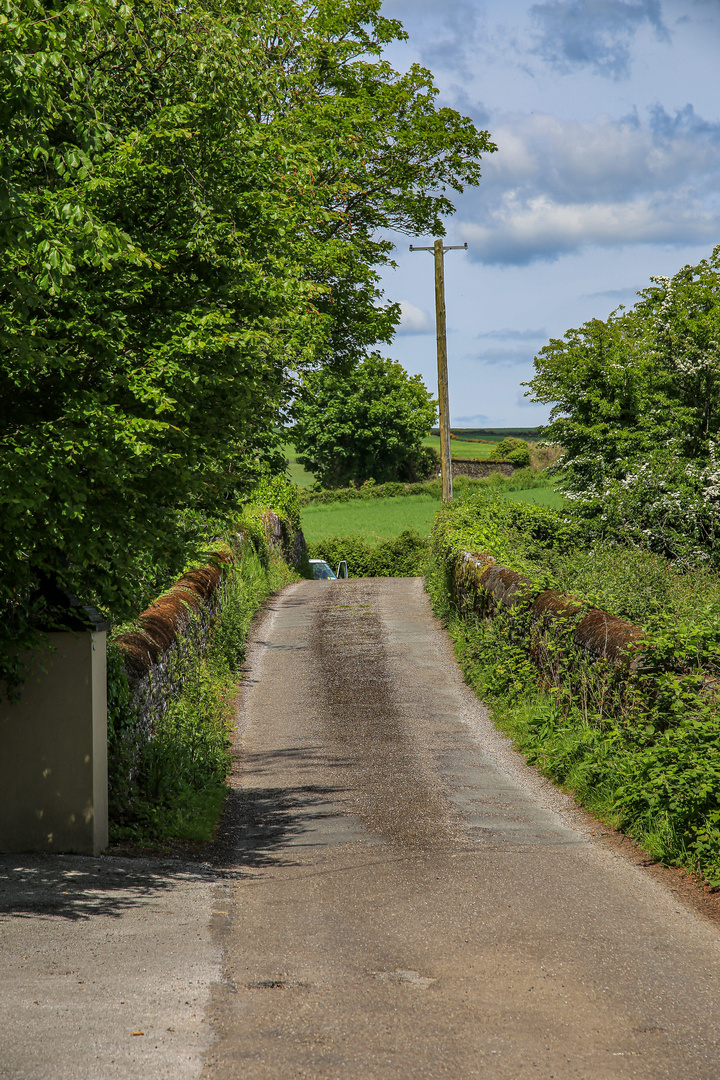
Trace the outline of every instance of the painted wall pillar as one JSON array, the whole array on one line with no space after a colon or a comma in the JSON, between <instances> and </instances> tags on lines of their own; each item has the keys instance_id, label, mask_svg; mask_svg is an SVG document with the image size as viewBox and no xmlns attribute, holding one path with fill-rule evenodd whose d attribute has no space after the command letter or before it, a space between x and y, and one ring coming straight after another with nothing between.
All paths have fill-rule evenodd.
<instances>
[{"instance_id":1,"label":"painted wall pillar","mask_svg":"<svg viewBox=\"0 0 720 1080\"><path fill-rule=\"evenodd\" d=\"M55 651L29 654L30 677L23 687L20 702L0 701L0 851L99 854L108 842L106 631L55 632L47 635Z\"/></svg>"}]
</instances>

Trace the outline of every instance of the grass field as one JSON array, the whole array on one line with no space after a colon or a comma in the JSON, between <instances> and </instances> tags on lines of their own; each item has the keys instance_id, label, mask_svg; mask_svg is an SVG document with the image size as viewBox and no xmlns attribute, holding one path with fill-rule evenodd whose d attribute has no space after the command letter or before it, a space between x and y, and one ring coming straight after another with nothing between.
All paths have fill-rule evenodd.
<instances>
[{"instance_id":1,"label":"grass field","mask_svg":"<svg viewBox=\"0 0 720 1080\"><path fill-rule=\"evenodd\" d=\"M550 507L554 509L560 509L564 503L563 495L551 488L538 488L530 490L511 491L503 492L504 496L510 500L523 502Z\"/></svg>"},{"instance_id":2,"label":"grass field","mask_svg":"<svg viewBox=\"0 0 720 1080\"><path fill-rule=\"evenodd\" d=\"M423 536L429 535L434 515L440 507L440 501L425 494L402 497L364 500L360 499L339 503L316 503L306 506L302 512L302 529L309 544L333 536L362 536L372 543L377 543L394 538L407 529L413 529ZM562 506L562 496L549 488L504 492L505 498L557 508Z\"/></svg>"},{"instance_id":3,"label":"grass field","mask_svg":"<svg viewBox=\"0 0 720 1080\"><path fill-rule=\"evenodd\" d=\"M373 543L394 538L407 529L413 529L424 536L429 534L433 518L440 505L439 501L427 495L414 495L403 497L365 500L359 499L348 502L323 504L319 503L307 505L302 512L302 526L305 537L309 543L332 536L362 536Z\"/></svg>"},{"instance_id":4,"label":"grass field","mask_svg":"<svg viewBox=\"0 0 720 1080\"><path fill-rule=\"evenodd\" d=\"M489 457L494 444L489 442L472 442L454 438L451 442L451 456L457 458L484 459ZM434 447L440 454L440 437L431 435L422 440L424 444Z\"/></svg>"},{"instance_id":5,"label":"grass field","mask_svg":"<svg viewBox=\"0 0 720 1080\"><path fill-rule=\"evenodd\" d=\"M301 487L311 487L315 482L315 478L313 474L305 470L303 466L298 463L294 446L290 443L285 443L282 447L283 453L289 462L288 471L290 478Z\"/></svg>"}]
</instances>

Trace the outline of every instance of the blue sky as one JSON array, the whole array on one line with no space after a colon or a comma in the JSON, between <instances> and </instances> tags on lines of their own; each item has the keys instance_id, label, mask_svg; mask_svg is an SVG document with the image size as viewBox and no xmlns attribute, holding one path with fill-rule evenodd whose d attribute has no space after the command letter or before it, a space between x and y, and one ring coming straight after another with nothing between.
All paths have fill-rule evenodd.
<instances>
[{"instance_id":1,"label":"blue sky","mask_svg":"<svg viewBox=\"0 0 720 1080\"><path fill-rule=\"evenodd\" d=\"M386 0L383 12L402 21L411 38L390 48L388 57L401 70L416 60L432 69L442 103L457 108L491 133L499 152L485 158L481 185L456 199L457 213L447 221L448 243L469 242L469 251L446 255L451 421L456 426L531 425L546 421L547 408L529 403L520 382L531 377L533 356L549 340L593 317L605 318L619 303L631 305L652 274L674 274L683 264L699 262L720 242L720 0L546 0ZM436 391L432 256L408 251L409 238L396 236L398 268L383 274L387 298L403 303L403 322L390 352Z\"/></svg>"}]
</instances>

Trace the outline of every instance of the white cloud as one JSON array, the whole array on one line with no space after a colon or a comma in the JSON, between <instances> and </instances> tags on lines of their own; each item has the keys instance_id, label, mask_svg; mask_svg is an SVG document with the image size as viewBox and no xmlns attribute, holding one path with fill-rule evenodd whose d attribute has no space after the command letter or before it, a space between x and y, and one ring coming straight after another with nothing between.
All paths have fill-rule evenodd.
<instances>
[{"instance_id":1,"label":"white cloud","mask_svg":"<svg viewBox=\"0 0 720 1080\"><path fill-rule=\"evenodd\" d=\"M502 328L489 331L483 331L477 334L477 337L481 339L491 339L507 341L528 341L543 340L547 338L547 331L543 327L535 329L531 328L524 329L510 328Z\"/></svg>"},{"instance_id":2,"label":"white cloud","mask_svg":"<svg viewBox=\"0 0 720 1080\"><path fill-rule=\"evenodd\" d=\"M530 363L538 349L530 348L523 349L498 347L497 348L476 353L470 357L473 361L488 365L517 366ZM545 339L541 339L540 343L544 344Z\"/></svg>"},{"instance_id":3,"label":"white cloud","mask_svg":"<svg viewBox=\"0 0 720 1080\"><path fill-rule=\"evenodd\" d=\"M710 213L695 199L677 192L674 197L661 201L641 199L625 203L558 203L544 195L525 201L510 196L502 201L488 225L466 223L464 230L476 258L487 263L525 264L539 260L552 260L563 254L590 246L614 247L640 243L664 243L669 244L699 242L720 235L720 212Z\"/></svg>"},{"instance_id":4,"label":"white cloud","mask_svg":"<svg viewBox=\"0 0 720 1080\"><path fill-rule=\"evenodd\" d=\"M480 413L467 416L458 416L453 418L452 422L452 426L471 425L476 425L482 422L487 422L489 418L486 414L481 414Z\"/></svg>"},{"instance_id":5,"label":"white cloud","mask_svg":"<svg viewBox=\"0 0 720 1080\"><path fill-rule=\"evenodd\" d=\"M424 334L433 332L433 324L427 314L422 310L406 300L400 300L399 303L401 310L401 319L397 331L400 334Z\"/></svg>"},{"instance_id":6,"label":"white cloud","mask_svg":"<svg viewBox=\"0 0 720 1080\"><path fill-rule=\"evenodd\" d=\"M720 125L706 122L688 106L672 115L656 106L645 124L635 115L615 121L603 116L594 123L569 122L548 114L508 116L492 131L501 151L486 162L481 191L465 200L462 234L471 244L471 258L487 263L527 264L596 245L715 243L720 234L720 200L717 195L720 172Z\"/></svg>"}]
</instances>

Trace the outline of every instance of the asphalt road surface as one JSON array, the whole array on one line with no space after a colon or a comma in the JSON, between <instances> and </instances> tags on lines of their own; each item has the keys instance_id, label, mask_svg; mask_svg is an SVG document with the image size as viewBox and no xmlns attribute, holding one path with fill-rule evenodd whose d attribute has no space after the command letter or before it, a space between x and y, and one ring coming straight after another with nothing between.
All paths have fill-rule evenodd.
<instances>
[{"instance_id":1,"label":"asphalt road surface","mask_svg":"<svg viewBox=\"0 0 720 1080\"><path fill-rule=\"evenodd\" d=\"M511 749L462 680L449 640L431 613L419 579L364 579L295 584L272 599L253 633L238 732L239 759L218 845L205 862L12 856L0 858L0 1074L4 1080L399 1080L521 1080L536 1078L720 1080L720 933L672 891L601 838L599 829Z\"/></svg>"},{"instance_id":2,"label":"asphalt road surface","mask_svg":"<svg viewBox=\"0 0 720 1080\"><path fill-rule=\"evenodd\" d=\"M219 892L214 934L223 954L223 979L212 990L208 1015L216 1035L203 1071L204 1080L320 1080L387 1080L565 1078L720 1078L719 932L629 861L602 848L567 800L520 762L461 679L448 638L432 615L418 579L363 579L300 583L277 597L254 637L243 711L239 784L228 840L239 875Z\"/></svg>"}]
</instances>

